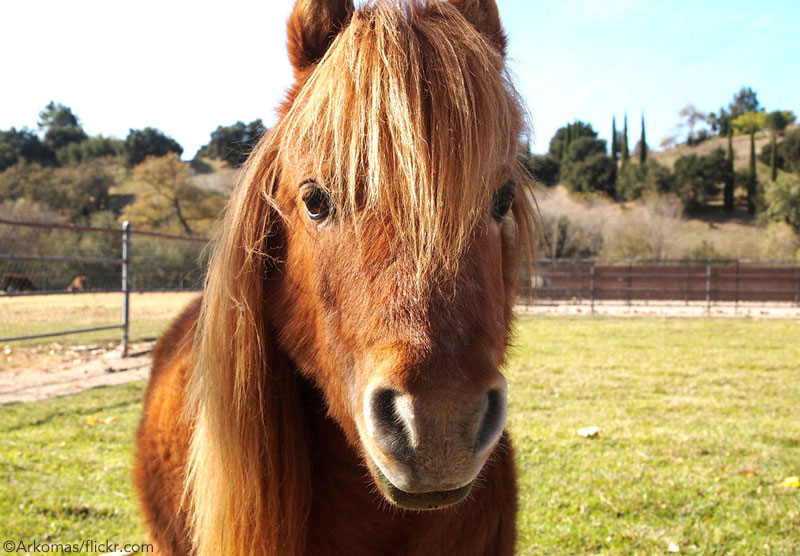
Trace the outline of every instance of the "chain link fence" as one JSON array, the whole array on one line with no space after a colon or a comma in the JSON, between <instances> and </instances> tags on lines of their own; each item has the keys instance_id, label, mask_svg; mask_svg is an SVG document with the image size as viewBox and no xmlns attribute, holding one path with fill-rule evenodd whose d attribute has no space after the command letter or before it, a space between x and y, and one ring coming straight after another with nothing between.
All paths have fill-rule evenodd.
<instances>
[{"instance_id":1,"label":"chain link fence","mask_svg":"<svg viewBox=\"0 0 800 556\"><path fill-rule=\"evenodd\" d=\"M0 219L0 343L19 342L83 333L82 337L94 340L122 338L125 351L128 337L134 340L155 337L196 291L201 289L204 277L207 238L193 238L135 230L125 227L118 229L16 221Z\"/></svg>"}]
</instances>

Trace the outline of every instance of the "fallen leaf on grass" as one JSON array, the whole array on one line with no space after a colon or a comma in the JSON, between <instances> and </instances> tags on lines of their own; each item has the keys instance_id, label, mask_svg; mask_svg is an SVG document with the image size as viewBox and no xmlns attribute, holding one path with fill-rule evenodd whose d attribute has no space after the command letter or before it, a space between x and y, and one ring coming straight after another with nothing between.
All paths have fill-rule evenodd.
<instances>
[{"instance_id":1,"label":"fallen leaf on grass","mask_svg":"<svg viewBox=\"0 0 800 556\"><path fill-rule=\"evenodd\" d=\"M588 427L585 427L578 430L578 435L585 438L594 438L599 436L601 432L600 428L596 426L592 426Z\"/></svg>"},{"instance_id":2,"label":"fallen leaf on grass","mask_svg":"<svg viewBox=\"0 0 800 556\"><path fill-rule=\"evenodd\" d=\"M91 425L106 424L106 425L116 423L118 418L114 417L108 417L104 419L100 419L93 417L87 417L86 420L87 424Z\"/></svg>"},{"instance_id":3,"label":"fallen leaf on grass","mask_svg":"<svg viewBox=\"0 0 800 556\"><path fill-rule=\"evenodd\" d=\"M785 479L781 484L781 486L789 488L795 488L800 489L800 477L796 476L792 476Z\"/></svg>"}]
</instances>

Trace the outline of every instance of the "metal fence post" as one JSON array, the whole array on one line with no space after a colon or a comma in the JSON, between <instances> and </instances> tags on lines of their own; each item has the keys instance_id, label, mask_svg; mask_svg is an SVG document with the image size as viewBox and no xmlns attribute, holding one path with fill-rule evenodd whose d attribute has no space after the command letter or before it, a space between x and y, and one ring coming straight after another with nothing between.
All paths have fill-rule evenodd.
<instances>
[{"instance_id":1,"label":"metal fence post","mask_svg":"<svg viewBox=\"0 0 800 556\"><path fill-rule=\"evenodd\" d=\"M595 301L596 279L596 262L593 260L591 264L590 274L591 302L591 314L594 315L595 311Z\"/></svg>"},{"instance_id":2,"label":"metal fence post","mask_svg":"<svg viewBox=\"0 0 800 556\"><path fill-rule=\"evenodd\" d=\"M630 261L628 265L627 282L627 302L629 310L632 304L632 264Z\"/></svg>"},{"instance_id":3,"label":"metal fence post","mask_svg":"<svg viewBox=\"0 0 800 556\"><path fill-rule=\"evenodd\" d=\"M706 315L710 317L711 297L711 275L712 269L710 261L707 261L706 270Z\"/></svg>"},{"instance_id":4,"label":"metal fence post","mask_svg":"<svg viewBox=\"0 0 800 556\"><path fill-rule=\"evenodd\" d=\"M690 297L690 278L691 268L688 262L684 263L686 269L684 298L685 296L685 304L688 308Z\"/></svg>"},{"instance_id":5,"label":"metal fence post","mask_svg":"<svg viewBox=\"0 0 800 556\"><path fill-rule=\"evenodd\" d=\"M129 350L129 335L130 315L129 310L130 288L130 249L131 229L129 221L124 221L123 226L122 261L122 271L121 284L123 296L122 317L122 357L127 357Z\"/></svg>"}]
</instances>

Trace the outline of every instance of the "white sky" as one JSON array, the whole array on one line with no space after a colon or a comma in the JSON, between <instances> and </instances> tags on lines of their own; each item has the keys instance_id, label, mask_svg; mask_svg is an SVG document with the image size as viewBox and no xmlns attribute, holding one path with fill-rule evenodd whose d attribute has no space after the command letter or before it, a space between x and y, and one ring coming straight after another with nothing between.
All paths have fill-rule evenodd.
<instances>
[{"instance_id":1,"label":"white sky","mask_svg":"<svg viewBox=\"0 0 800 556\"><path fill-rule=\"evenodd\" d=\"M130 128L157 127L183 145L185 158L191 158L217 126L261 118L270 126L275 111L292 79L285 49L285 25L293 0L229 0L222 2L171 0L0 0L0 50L3 54L0 93L0 129L25 126L35 128L39 112L51 99L71 107L88 133L125 137ZM664 136L675 133L679 110L690 101L706 112L727 104L740 86L752 86L768 110L800 108L800 73L797 68L800 45L800 2L796 0L670 0L497 0L510 41L510 63L533 117L535 136L534 152L545 152L555 129L577 118L591 122L602 138L609 138L612 114L621 128L624 112L628 111L632 146L638 138L641 112L646 114L649 145L656 148Z\"/></svg>"}]
</instances>

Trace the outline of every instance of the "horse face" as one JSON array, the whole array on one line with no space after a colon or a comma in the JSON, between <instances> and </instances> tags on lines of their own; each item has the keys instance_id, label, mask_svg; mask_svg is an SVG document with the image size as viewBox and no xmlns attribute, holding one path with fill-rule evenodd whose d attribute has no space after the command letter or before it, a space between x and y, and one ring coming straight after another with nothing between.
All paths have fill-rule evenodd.
<instances>
[{"instance_id":1,"label":"horse face","mask_svg":"<svg viewBox=\"0 0 800 556\"><path fill-rule=\"evenodd\" d=\"M485 162L484 195L475 194L473 206L466 207L467 235L447 265L420 266L419 253L403 242L409 231L399 229L390 204L353 200L346 208L332 191L343 170L301 160L339 160L328 152L309 152L282 165L273 198L283 218L281 269L270 298L282 347L327 400L329 413L340 425L352 446L361 454L383 495L391 502L408 509L432 509L448 506L465 498L503 433L507 410L506 382L500 371L506 349L518 264L512 203L518 191L514 176L515 152L506 148L503 157ZM305 79L315 79L314 64L322 57L352 8L347 2L315 2L299 1L289 22L290 50L300 89ZM458 9L496 31L486 43L501 49L502 35L493 2L454 2ZM409 191L416 186L396 171L380 191ZM479 186L432 179L431 198L449 188ZM370 198L369 185L347 189L352 198ZM292 115L292 102L303 103L316 97L293 92L286 110ZM434 236L428 252L452 248L447 242L437 243ZM431 204L426 211L446 210Z\"/></svg>"},{"instance_id":2,"label":"horse face","mask_svg":"<svg viewBox=\"0 0 800 556\"><path fill-rule=\"evenodd\" d=\"M331 415L341 426L352 444L360 449L384 495L402 507L421 509L445 506L463 499L501 436L506 418L506 382L500 371L506 347L516 272L517 254L510 237L514 222L508 212L514 185L501 179L491 204L484 207L485 219L475 225L472 241L458 262L457 271L447 277L432 271L420 286L420 277L404 253L393 250L393 233L377 215L367 220L357 234L351 223L337 220L337 212L317 186L296 172L284 174L277 198L285 219L286 240L284 270L277 293L285 319L280 324L284 345L301 370L325 393Z\"/></svg>"}]
</instances>

